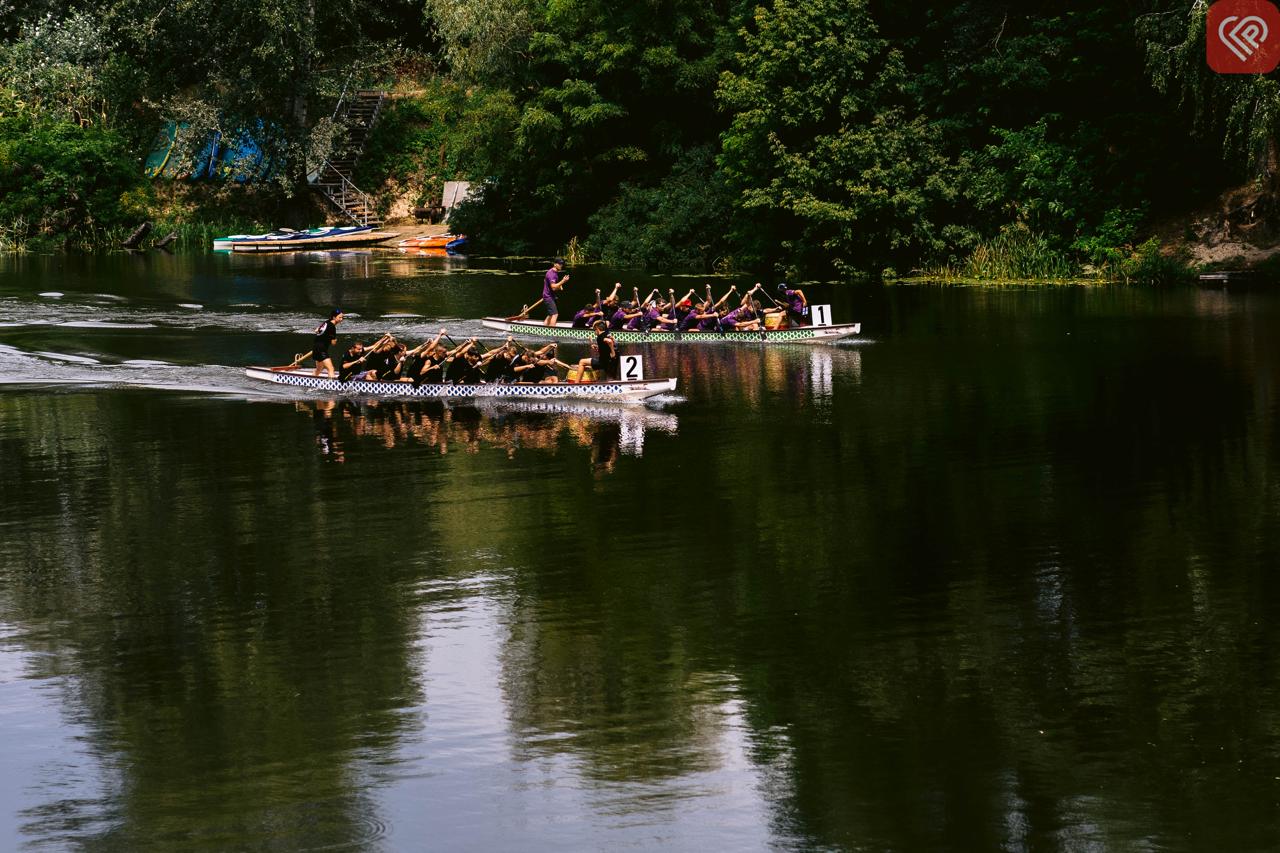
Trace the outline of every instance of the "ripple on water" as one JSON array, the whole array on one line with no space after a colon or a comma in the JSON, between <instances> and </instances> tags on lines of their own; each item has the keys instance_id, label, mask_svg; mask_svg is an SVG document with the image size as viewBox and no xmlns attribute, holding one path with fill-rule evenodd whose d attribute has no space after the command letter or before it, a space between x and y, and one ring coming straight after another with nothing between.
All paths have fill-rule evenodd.
<instances>
[{"instance_id":1,"label":"ripple on water","mask_svg":"<svg viewBox=\"0 0 1280 853\"><path fill-rule=\"evenodd\" d=\"M61 292L53 291L43 292L37 294L41 297L54 299L63 297L65 294Z\"/></svg>"},{"instance_id":2,"label":"ripple on water","mask_svg":"<svg viewBox=\"0 0 1280 853\"><path fill-rule=\"evenodd\" d=\"M101 364L99 360L90 357L46 351L38 351L33 354L52 360L84 364Z\"/></svg>"},{"instance_id":3,"label":"ripple on water","mask_svg":"<svg viewBox=\"0 0 1280 853\"><path fill-rule=\"evenodd\" d=\"M155 324L149 323L130 323L109 321L91 320L76 320L74 321L66 321L56 324L63 327L80 328L108 328L131 329L158 328Z\"/></svg>"}]
</instances>

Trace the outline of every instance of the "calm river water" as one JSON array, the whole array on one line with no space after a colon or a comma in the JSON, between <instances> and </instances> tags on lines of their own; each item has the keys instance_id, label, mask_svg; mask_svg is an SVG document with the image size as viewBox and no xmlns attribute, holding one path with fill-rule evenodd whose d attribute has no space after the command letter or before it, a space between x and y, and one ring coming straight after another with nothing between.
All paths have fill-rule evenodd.
<instances>
[{"instance_id":1,"label":"calm river water","mask_svg":"<svg viewBox=\"0 0 1280 853\"><path fill-rule=\"evenodd\" d=\"M545 411L345 402L253 385L244 365L287 362L332 304L351 312L342 338L480 332L467 318L512 311L539 291L539 263L353 255L25 258L0 261L0 849L55 850L973 850L1277 850L1280 830L1280 297L1190 290L810 286L810 297L865 325L856 343L820 348L648 348L647 373L678 375L679 393L651 407ZM587 267L575 271L569 293L610 286L617 274ZM703 280L630 275L625 284L686 288Z\"/></svg>"}]
</instances>

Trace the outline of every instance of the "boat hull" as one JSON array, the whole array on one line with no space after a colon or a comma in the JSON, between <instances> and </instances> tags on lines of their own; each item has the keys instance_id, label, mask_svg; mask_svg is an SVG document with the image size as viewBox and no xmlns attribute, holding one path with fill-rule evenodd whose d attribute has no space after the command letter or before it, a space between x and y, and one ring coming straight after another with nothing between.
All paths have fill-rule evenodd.
<instances>
[{"instance_id":1,"label":"boat hull","mask_svg":"<svg viewBox=\"0 0 1280 853\"><path fill-rule=\"evenodd\" d=\"M397 399L416 398L498 401L508 402L562 400L588 400L600 402L637 403L660 394L674 392L677 382L676 378L642 381L625 381L575 384L565 383L528 385L524 384L493 384L471 385L425 384L416 386L407 382L392 382L342 381L312 375L312 370L259 367L249 367L244 371L249 378L295 387L356 397Z\"/></svg>"},{"instance_id":2,"label":"boat hull","mask_svg":"<svg viewBox=\"0 0 1280 853\"><path fill-rule=\"evenodd\" d=\"M716 332L682 332L613 330L611 333L618 344L667 343L696 344L732 343L755 344L820 344L831 343L860 334L860 323L814 327L810 326L779 330ZM528 321L508 321L501 318L482 318L483 327L523 337L548 339L592 341L596 337L593 329L577 329L563 323L550 327L540 323Z\"/></svg>"},{"instance_id":3,"label":"boat hull","mask_svg":"<svg viewBox=\"0 0 1280 853\"><path fill-rule=\"evenodd\" d=\"M408 249L442 249L457 250L466 244L467 240L466 236L451 234L443 234L439 235L422 235L406 239L396 243L398 247Z\"/></svg>"},{"instance_id":4,"label":"boat hull","mask_svg":"<svg viewBox=\"0 0 1280 853\"><path fill-rule=\"evenodd\" d=\"M213 240L214 251L255 252L269 252L307 250L335 247L350 247L372 245L383 242L396 235L390 232L375 231L368 227L332 229L322 233L299 232L288 235L277 234L269 235L239 235Z\"/></svg>"}]
</instances>

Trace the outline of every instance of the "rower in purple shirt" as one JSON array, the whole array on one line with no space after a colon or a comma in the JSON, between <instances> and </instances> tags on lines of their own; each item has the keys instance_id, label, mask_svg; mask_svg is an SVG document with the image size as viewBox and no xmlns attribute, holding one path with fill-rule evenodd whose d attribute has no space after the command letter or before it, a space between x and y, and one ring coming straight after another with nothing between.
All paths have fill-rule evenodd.
<instances>
[{"instance_id":1,"label":"rower in purple shirt","mask_svg":"<svg viewBox=\"0 0 1280 853\"><path fill-rule=\"evenodd\" d=\"M612 316L609 325L611 330L621 330L630 322L640 316L640 312L633 309L631 302L623 302Z\"/></svg>"},{"instance_id":2,"label":"rower in purple shirt","mask_svg":"<svg viewBox=\"0 0 1280 853\"><path fill-rule=\"evenodd\" d=\"M651 304L647 309L641 308L639 312L628 322L626 328L635 331L647 331L653 327L660 315L660 312L657 307Z\"/></svg>"},{"instance_id":3,"label":"rower in purple shirt","mask_svg":"<svg viewBox=\"0 0 1280 853\"><path fill-rule=\"evenodd\" d=\"M716 307L708 302L704 309L704 313L699 315L701 318L698 323L698 331L718 331L720 328L720 319Z\"/></svg>"},{"instance_id":4,"label":"rower in purple shirt","mask_svg":"<svg viewBox=\"0 0 1280 853\"><path fill-rule=\"evenodd\" d=\"M782 295L787 304L787 312L791 325L796 326L809 325L808 315L809 311L807 299L802 290L789 288L786 283L778 284L778 290Z\"/></svg>"},{"instance_id":5,"label":"rower in purple shirt","mask_svg":"<svg viewBox=\"0 0 1280 853\"><path fill-rule=\"evenodd\" d=\"M735 331L737 323L744 310L740 307L723 315L720 319L720 327L725 331Z\"/></svg>"},{"instance_id":6,"label":"rower in purple shirt","mask_svg":"<svg viewBox=\"0 0 1280 853\"><path fill-rule=\"evenodd\" d=\"M723 316L720 321L722 330L727 331L741 330L750 331L759 329L758 309L744 298L744 304Z\"/></svg>"},{"instance_id":7,"label":"rower in purple shirt","mask_svg":"<svg viewBox=\"0 0 1280 853\"><path fill-rule=\"evenodd\" d=\"M598 307L598 303L594 303L585 306L580 310L575 313L572 323L572 327L576 329L584 329L591 328L595 320L602 318L604 314Z\"/></svg>"},{"instance_id":8,"label":"rower in purple shirt","mask_svg":"<svg viewBox=\"0 0 1280 853\"><path fill-rule=\"evenodd\" d=\"M564 271L564 260L558 257L545 274L542 300L547 311L546 326L555 326L558 318L558 310L555 299L555 293L562 290L569 277Z\"/></svg>"}]
</instances>

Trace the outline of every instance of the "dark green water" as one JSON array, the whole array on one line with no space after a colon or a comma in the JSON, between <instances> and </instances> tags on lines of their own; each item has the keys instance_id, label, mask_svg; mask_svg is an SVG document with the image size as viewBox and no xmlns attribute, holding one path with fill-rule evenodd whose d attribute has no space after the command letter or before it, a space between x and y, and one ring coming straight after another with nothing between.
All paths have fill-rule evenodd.
<instances>
[{"instance_id":1,"label":"dark green water","mask_svg":"<svg viewBox=\"0 0 1280 853\"><path fill-rule=\"evenodd\" d=\"M648 374L677 374L680 394L654 408L527 412L421 403L372 406L254 388L239 368L289 360L320 313L335 303L357 315L340 331L368 338L389 327L416 339L444 324L466 336L479 328L457 319L507 312L536 295L542 270L533 263L450 262L366 253L344 257L22 259L0 262L0 848L40 850L616 850L1276 850L1280 831L1280 297L1185 290L812 287L810 296L865 324L863 341L826 349L648 349ZM614 274L582 268L574 283L611 286ZM701 280L641 277L639 286L686 287Z\"/></svg>"}]
</instances>

